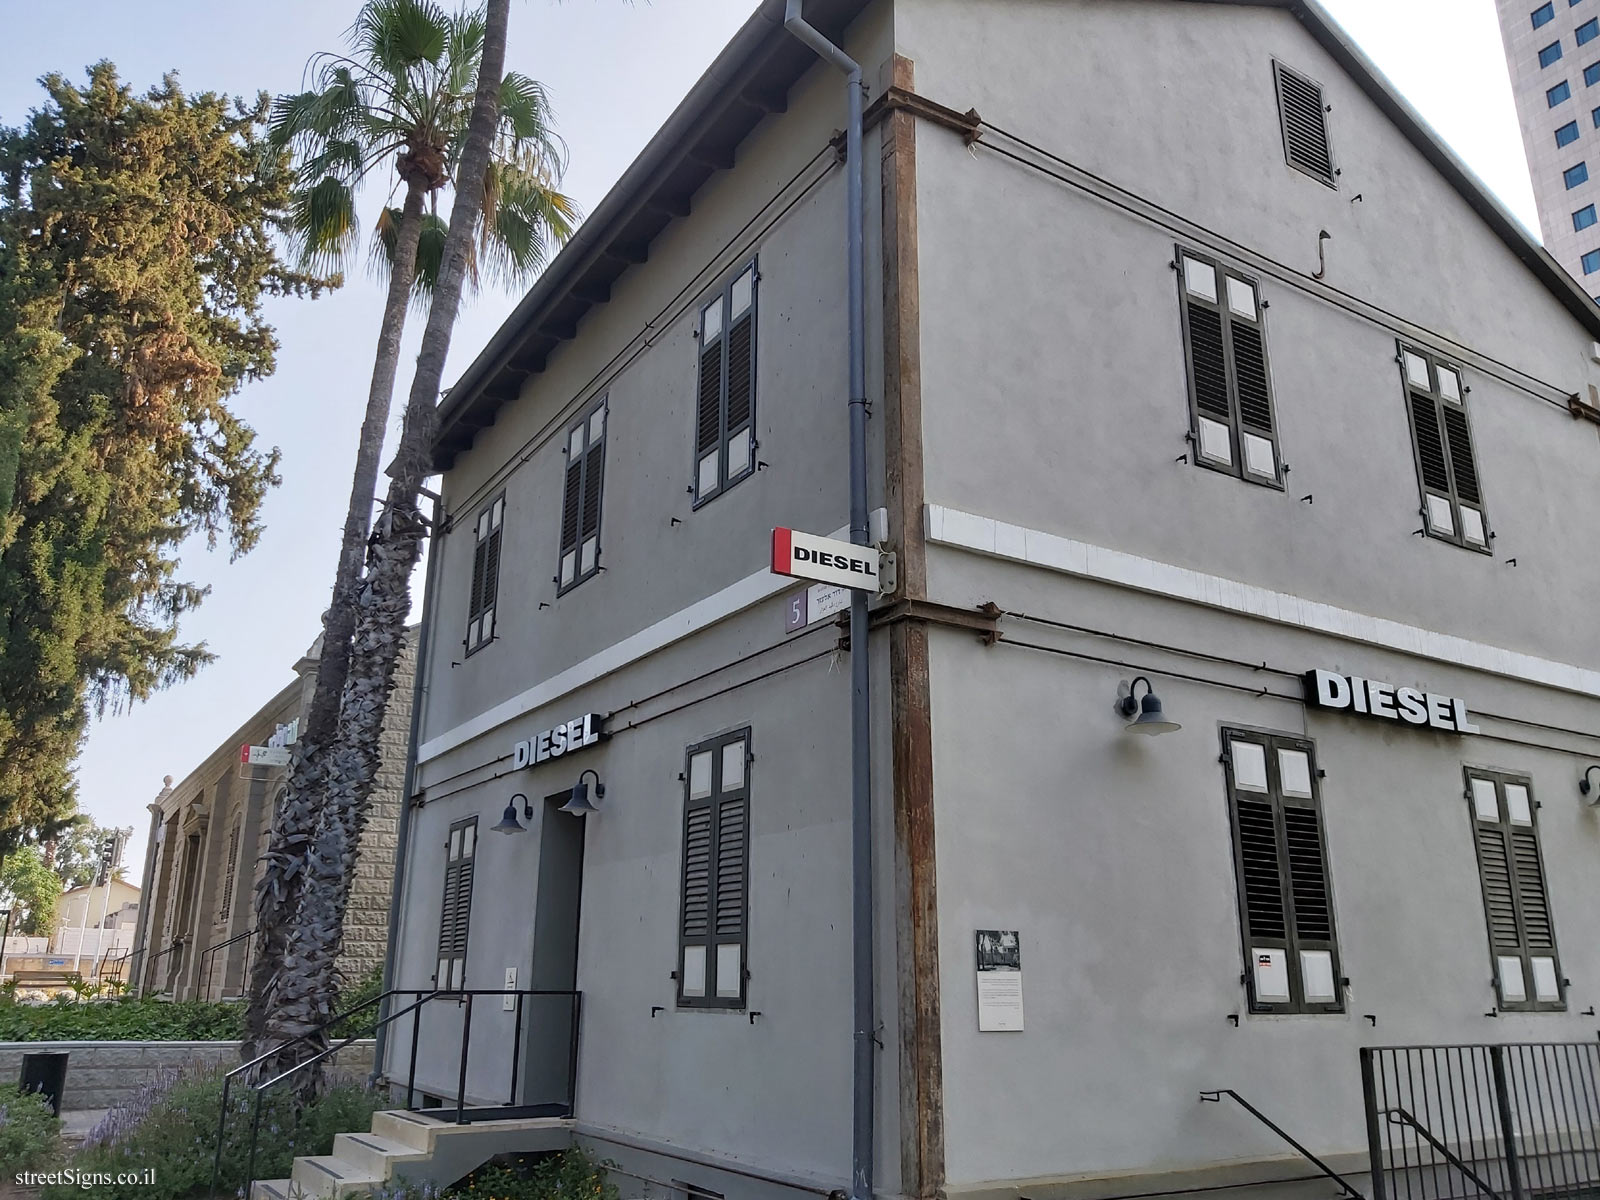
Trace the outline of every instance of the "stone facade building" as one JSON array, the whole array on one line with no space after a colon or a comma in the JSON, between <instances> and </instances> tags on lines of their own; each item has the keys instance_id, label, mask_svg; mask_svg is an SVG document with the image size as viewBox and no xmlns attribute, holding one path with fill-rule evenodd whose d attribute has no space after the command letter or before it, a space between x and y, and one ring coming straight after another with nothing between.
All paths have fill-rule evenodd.
<instances>
[{"instance_id":1,"label":"stone facade building","mask_svg":"<svg viewBox=\"0 0 1600 1200\"><path fill-rule=\"evenodd\" d=\"M250 765L242 761L242 746L263 746L275 737L292 740L315 689L318 642L294 665L295 677L177 784L170 778L149 808L152 815L145 861L144 896L127 977L136 990L179 998L233 998L243 993L254 946L254 894L276 804L286 782L287 767ZM383 963L398 811L410 723L414 653L409 644L397 667L395 688L382 736L382 758L346 915L341 971L352 984Z\"/></svg>"}]
</instances>

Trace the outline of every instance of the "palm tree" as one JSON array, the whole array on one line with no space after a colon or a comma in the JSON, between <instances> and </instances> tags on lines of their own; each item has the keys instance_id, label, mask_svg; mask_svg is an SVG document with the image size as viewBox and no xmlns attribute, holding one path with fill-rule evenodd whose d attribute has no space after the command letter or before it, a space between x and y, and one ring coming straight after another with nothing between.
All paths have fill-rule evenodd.
<instances>
[{"instance_id":1,"label":"palm tree","mask_svg":"<svg viewBox=\"0 0 1600 1200\"><path fill-rule=\"evenodd\" d=\"M521 284L542 268L551 248L569 237L579 215L575 204L556 189L565 164L565 147L554 132L547 96L537 81L496 69L495 113L481 155L466 155L477 78L490 32L483 10L450 15L431 0L368 0L350 30L350 55L321 54L311 61L312 88L275 101L272 119L273 140L297 152L299 177L291 231L305 260L330 268L346 262L358 245L357 198L361 185L380 169L391 169L404 199L398 207L386 204L373 229L374 258L388 286L330 606L326 611L316 686L283 800L278 809L257 898L258 945L246 1022L246 1054L265 1030L277 983L283 978L290 931L307 877L306 865L331 776L327 750L336 736L381 454L409 302L441 293L444 236L437 212L439 194L456 178L456 209L469 197L468 256L474 286L485 276L508 285ZM448 308L452 325L460 299L459 281ZM343 904L331 918L342 928Z\"/></svg>"}]
</instances>

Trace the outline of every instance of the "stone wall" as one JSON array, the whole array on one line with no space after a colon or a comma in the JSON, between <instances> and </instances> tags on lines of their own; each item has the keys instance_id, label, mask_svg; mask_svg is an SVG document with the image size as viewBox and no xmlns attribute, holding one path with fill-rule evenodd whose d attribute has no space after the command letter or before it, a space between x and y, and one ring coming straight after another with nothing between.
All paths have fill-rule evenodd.
<instances>
[{"instance_id":1,"label":"stone wall","mask_svg":"<svg viewBox=\"0 0 1600 1200\"><path fill-rule=\"evenodd\" d=\"M24 1054L67 1052L69 1056L63 1110L106 1109L131 1098L140 1086L154 1079L163 1069L212 1067L229 1068L240 1063L238 1041L166 1042L64 1041L56 1042L0 1042L0 1082L10 1083L19 1079ZM365 1079L372 1067L373 1042L365 1040L354 1043L334 1057L337 1074Z\"/></svg>"}]
</instances>

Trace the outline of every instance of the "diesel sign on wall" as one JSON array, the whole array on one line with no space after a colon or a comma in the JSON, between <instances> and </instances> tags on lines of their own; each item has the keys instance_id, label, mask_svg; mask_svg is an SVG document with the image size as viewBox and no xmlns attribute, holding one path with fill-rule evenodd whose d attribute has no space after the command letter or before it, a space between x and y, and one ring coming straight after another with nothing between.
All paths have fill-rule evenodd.
<instances>
[{"instance_id":1,"label":"diesel sign on wall","mask_svg":"<svg viewBox=\"0 0 1600 1200\"><path fill-rule=\"evenodd\" d=\"M1481 731L1470 719L1465 700L1367 679L1318 669L1304 675L1305 698L1308 706L1330 710L1341 710L1368 717L1463 734L1476 734Z\"/></svg>"},{"instance_id":2,"label":"diesel sign on wall","mask_svg":"<svg viewBox=\"0 0 1600 1200\"><path fill-rule=\"evenodd\" d=\"M512 769L518 770L598 744L605 736L603 715L591 713L544 731L529 739L514 744Z\"/></svg>"}]
</instances>

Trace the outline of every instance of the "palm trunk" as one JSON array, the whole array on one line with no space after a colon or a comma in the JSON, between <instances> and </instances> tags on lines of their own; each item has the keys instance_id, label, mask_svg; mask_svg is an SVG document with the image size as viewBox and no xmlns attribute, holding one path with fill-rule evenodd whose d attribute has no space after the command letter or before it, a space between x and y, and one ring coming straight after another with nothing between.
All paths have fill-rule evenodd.
<instances>
[{"instance_id":1,"label":"palm trunk","mask_svg":"<svg viewBox=\"0 0 1600 1200\"><path fill-rule=\"evenodd\" d=\"M265 870L257 891L257 953L253 964L242 1056L252 1058L274 1002L275 983L284 975L289 929L304 883L304 863L324 797L326 747L334 741L340 700L348 667L356 605L385 431L387 426L423 220L424 193L414 185L408 188L396 237L393 266L380 331L331 601L324 618L322 643L313 698L291 767L286 794L274 817Z\"/></svg>"},{"instance_id":2,"label":"palm trunk","mask_svg":"<svg viewBox=\"0 0 1600 1200\"><path fill-rule=\"evenodd\" d=\"M284 1049L278 1057L285 1066L309 1053L284 1044L326 1022L337 988L336 964L355 849L377 768L379 738L410 606L410 583L427 528L416 501L431 470L432 446L437 427L437 402L453 328L458 314L470 243L482 204L484 181L498 119L510 0L489 0L475 103L457 172L456 189L440 278L435 289L410 394L399 449L388 470L391 480L379 524L369 544L366 576L358 604L350 663L342 694L336 739L323 756L328 798L306 857L307 869L293 930L294 950L279 977L277 1001L266 1029L269 1042Z\"/></svg>"}]
</instances>

